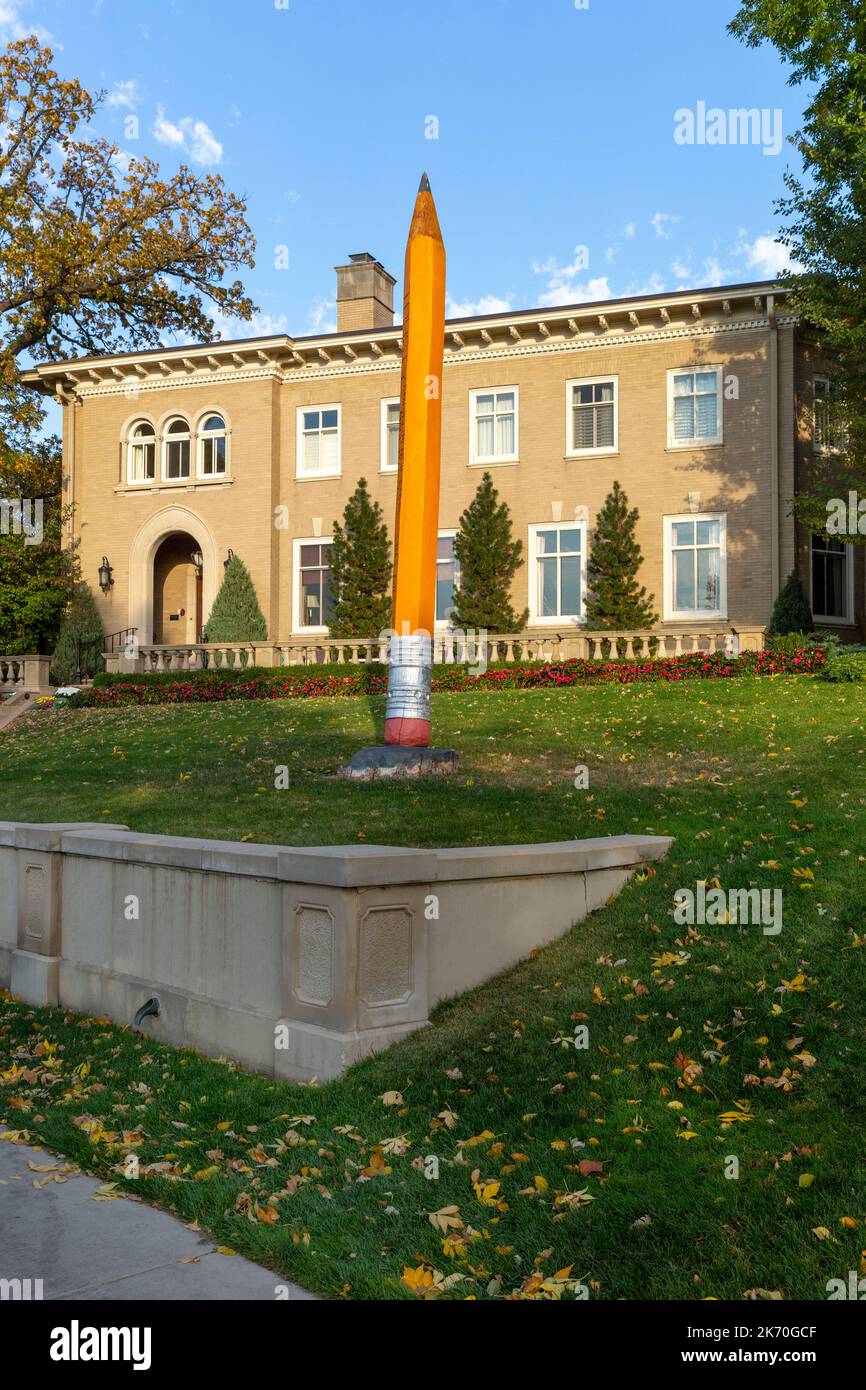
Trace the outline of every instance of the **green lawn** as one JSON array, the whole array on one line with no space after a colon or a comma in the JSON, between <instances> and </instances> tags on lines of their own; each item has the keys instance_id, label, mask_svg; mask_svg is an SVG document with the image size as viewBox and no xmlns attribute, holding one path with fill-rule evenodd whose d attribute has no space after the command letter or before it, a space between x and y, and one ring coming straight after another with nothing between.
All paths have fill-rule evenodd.
<instances>
[{"instance_id":1,"label":"green lawn","mask_svg":"<svg viewBox=\"0 0 866 1390\"><path fill-rule=\"evenodd\" d=\"M62 1012L0 1004L0 1119L112 1180L199 1222L228 1246L333 1297L412 1298L402 1272L425 1267L427 1282L462 1275L439 1296L484 1298L533 1293L532 1277L568 1268L603 1299L740 1298L751 1288L779 1291L786 1298L824 1299L826 1282L859 1268L866 1241L866 1170L863 1160L866 926L862 908L866 841L866 732L862 691L801 677L443 696L433 700L437 742L461 749L462 773L451 781L358 786L332 780L339 763L381 729L381 701L351 700L36 713L0 739L0 818L39 820L105 819L152 831L285 842L488 843L647 831L676 837L669 858L560 941L481 989L439 1008L434 1025L322 1088L289 1087ZM724 888L783 888L784 930L773 938L756 927L677 927L671 914L674 891L716 877ZM114 1170L126 1152L161 1167L131 1183ZM429 1214L456 1207L448 1249ZM562 1046L586 1015L589 1051ZM573 789L577 763L590 766L590 792ZM291 788L274 791L274 767L290 766ZM439 1158L439 1179L425 1177L424 1158ZM731 1155L739 1159L739 1179L725 1178Z\"/></svg>"}]
</instances>

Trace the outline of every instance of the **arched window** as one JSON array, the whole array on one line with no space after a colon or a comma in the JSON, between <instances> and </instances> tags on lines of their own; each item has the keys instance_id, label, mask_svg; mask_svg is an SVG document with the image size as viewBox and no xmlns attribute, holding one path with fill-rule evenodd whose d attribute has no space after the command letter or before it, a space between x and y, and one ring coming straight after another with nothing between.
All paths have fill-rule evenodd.
<instances>
[{"instance_id":1,"label":"arched window","mask_svg":"<svg viewBox=\"0 0 866 1390\"><path fill-rule=\"evenodd\" d=\"M136 421L128 432L127 441L127 460L128 484L138 484L153 481L155 476L155 458L156 438L154 429L149 421Z\"/></svg>"},{"instance_id":2,"label":"arched window","mask_svg":"<svg viewBox=\"0 0 866 1390\"><path fill-rule=\"evenodd\" d=\"M166 479L190 478L190 431L188 423L179 417L168 422L164 432L163 449L163 474Z\"/></svg>"},{"instance_id":3,"label":"arched window","mask_svg":"<svg viewBox=\"0 0 866 1390\"><path fill-rule=\"evenodd\" d=\"M204 418L199 428L198 459L198 471L200 477L211 477L225 474L227 470L227 431L224 419L215 413Z\"/></svg>"}]
</instances>

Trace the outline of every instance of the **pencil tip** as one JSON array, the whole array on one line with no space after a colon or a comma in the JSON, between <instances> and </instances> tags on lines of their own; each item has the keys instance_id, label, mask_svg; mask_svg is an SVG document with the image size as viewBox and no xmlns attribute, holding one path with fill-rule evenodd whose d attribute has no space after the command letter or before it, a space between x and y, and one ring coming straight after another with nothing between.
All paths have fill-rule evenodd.
<instances>
[{"instance_id":1,"label":"pencil tip","mask_svg":"<svg viewBox=\"0 0 866 1390\"><path fill-rule=\"evenodd\" d=\"M419 192L430 192L430 185L428 177L425 171L422 176L419 188Z\"/></svg>"}]
</instances>

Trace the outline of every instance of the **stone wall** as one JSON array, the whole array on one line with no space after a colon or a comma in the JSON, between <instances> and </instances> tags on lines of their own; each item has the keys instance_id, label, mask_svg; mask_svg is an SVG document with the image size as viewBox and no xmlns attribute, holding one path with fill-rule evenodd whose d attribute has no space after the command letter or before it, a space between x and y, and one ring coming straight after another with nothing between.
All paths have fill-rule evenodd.
<instances>
[{"instance_id":1,"label":"stone wall","mask_svg":"<svg viewBox=\"0 0 866 1390\"><path fill-rule=\"evenodd\" d=\"M354 1061L425 1024L433 1004L481 983L557 937L620 891L638 865L660 858L672 842L666 838L635 835L541 845L423 850L366 845L296 848L147 835L105 825L36 825L0 822L0 982L27 1002L68 1007L131 1025L135 1011L153 994L160 999L160 1016L145 1019L141 1030L156 1038L237 1059L250 1068L289 1079L334 1078Z\"/></svg>"}]
</instances>

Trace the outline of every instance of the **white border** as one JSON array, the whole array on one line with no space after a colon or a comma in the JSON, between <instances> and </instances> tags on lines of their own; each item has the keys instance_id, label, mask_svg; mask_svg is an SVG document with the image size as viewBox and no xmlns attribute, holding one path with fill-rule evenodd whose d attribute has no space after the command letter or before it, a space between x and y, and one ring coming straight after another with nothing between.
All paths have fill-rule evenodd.
<instances>
[{"instance_id":1,"label":"white border","mask_svg":"<svg viewBox=\"0 0 866 1390\"><path fill-rule=\"evenodd\" d=\"M585 616L588 548L588 524L585 519L577 519L555 522L529 523L527 553L529 626L546 626L569 623L584 627L586 620ZM556 530L577 529L581 534L580 612L576 615L538 616L538 589L536 560L541 557L537 556L536 538L540 531Z\"/></svg>"},{"instance_id":2,"label":"white border","mask_svg":"<svg viewBox=\"0 0 866 1390\"><path fill-rule=\"evenodd\" d=\"M615 373L566 380L565 401L566 411L565 458L593 457L617 454L619 450L619 435L618 431L619 413L619 376ZM613 404L614 410L614 432L613 445L583 449L572 448L572 409L573 387L599 384L612 383L614 388Z\"/></svg>"},{"instance_id":3,"label":"white border","mask_svg":"<svg viewBox=\"0 0 866 1390\"><path fill-rule=\"evenodd\" d=\"M329 631L328 625L318 626L307 626L301 624L300 601L301 597L300 576L300 548L305 545L331 545L333 540L333 536L320 536L316 537L293 537L292 589L293 595L292 605L293 625L293 634L305 635L327 635Z\"/></svg>"},{"instance_id":4,"label":"white border","mask_svg":"<svg viewBox=\"0 0 866 1390\"><path fill-rule=\"evenodd\" d=\"M717 363L702 364L681 366L667 370L667 449L692 450L719 446L724 443L724 424L723 415L724 393L724 370L722 365ZM675 438L673 382L677 375L707 373L714 370L717 375L717 435L712 437L694 437L689 440L679 440Z\"/></svg>"},{"instance_id":5,"label":"white border","mask_svg":"<svg viewBox=\"0 0 866 1390\"><path fill-rule=\"evenodd\" d=\"M295 479L299 481L311 481L327 478L341 477L342 471L342 403L332 402L327 404L313 403L296 406L296 466ZM302 471L304 430L303 425L303 417L305 413L316 411L321 413L333 410L337 411L337 469L325 472L306 473Z\"/></svg>"},{"instance_id":6,"label":"white border","mask_svg":"<svg viewBox=\"0 0 866 1390\"><path fill-rule=\"evenodd\" d=\"M728 621L727 538L727 512L700 512L699 513L671 514L663 516L663 575L664 597L663 610L665 622L694 621L699 622ZM718 521L720 525L719 548L720 561L719 576L719 605L718 609L676 610L673 606L672 526L679 522L697 522Z\"/></svg>"},{"instance_id":7,"label":"white border","mask_svg":"<svg viewBox=\"0 0 866 1390\"><path fill-rule=\"evenodd\" d=\"M469 389L469 466L490 467L513 465L519 463L520 436L519 431L519 401L520 391L518 386L506 384ZM497 394L514 393L514 431L515 453L507 455L481 456L476 455L476 400L481 395Z\"/></svg>"}]
</instances>

